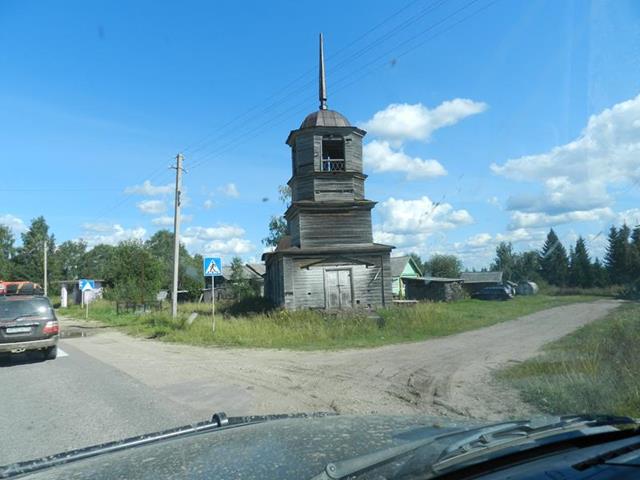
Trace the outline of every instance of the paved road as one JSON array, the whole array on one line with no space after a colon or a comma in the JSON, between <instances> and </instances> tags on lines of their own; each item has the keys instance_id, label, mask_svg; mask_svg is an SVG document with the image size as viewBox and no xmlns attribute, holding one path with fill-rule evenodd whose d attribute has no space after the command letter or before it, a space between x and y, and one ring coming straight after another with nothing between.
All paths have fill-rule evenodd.
<instances>
[{"instance_id":1,"label":"paved road","mask_svg":"<svg viewBox=\"0 0 640 480\"><path fill-rule=\"evenodd\" d=\"M32 361L25 355L16 356L8 363L0 363L0 408L2 412L0 424L0 465L30 459L63 451L181 425L206 419L211 413L174 402L122 372L82 352L63 340L60 345L64 353L55 360L46 362Z\"/></svg>"}]
</instances>

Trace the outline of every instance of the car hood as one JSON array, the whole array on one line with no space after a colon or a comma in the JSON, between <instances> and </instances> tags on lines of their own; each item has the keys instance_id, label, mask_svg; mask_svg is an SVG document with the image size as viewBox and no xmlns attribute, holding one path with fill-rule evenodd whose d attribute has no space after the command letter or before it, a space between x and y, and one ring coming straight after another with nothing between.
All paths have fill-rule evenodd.
<instances>
[{"instance_id":1,"label":"car hood","mask_svg":"<svg viewBox=\"0 0 640 480\"><path fill-rule=\"evenodd\" d=\"M200 479L223 478L263 479L267 478L292 479L311 478L323 470L328 463L369 453L415 440L478 427L481 423L468 421L462 422L427 416L325 416L305 418L286 418L221 429L182 437L102 455L57 466L20 476L30 480L43 479L106 480L135 478L140 479ZM436 442L428 447L434 454L441 451L447 444Z\"/></svg>"}]
</instances>

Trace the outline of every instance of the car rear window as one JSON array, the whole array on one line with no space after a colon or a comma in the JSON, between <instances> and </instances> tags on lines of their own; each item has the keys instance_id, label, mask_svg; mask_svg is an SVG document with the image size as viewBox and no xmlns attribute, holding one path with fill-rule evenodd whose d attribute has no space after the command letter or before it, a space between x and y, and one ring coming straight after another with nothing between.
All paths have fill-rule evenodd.
<instances>
[{"instance_id":1,"label":"car rear window","mask_svg":"<svg viewBox=\"0 0 640 480\"><path fill-rule=\"evenodd\" d=\"M35 298L31 299L26 299L14 300L12 299L0 300L0 320L12 320L24 316L36 316L49 317L53 316L51 307L49 301L44 298Z\"/></svg>"}]
</instances>

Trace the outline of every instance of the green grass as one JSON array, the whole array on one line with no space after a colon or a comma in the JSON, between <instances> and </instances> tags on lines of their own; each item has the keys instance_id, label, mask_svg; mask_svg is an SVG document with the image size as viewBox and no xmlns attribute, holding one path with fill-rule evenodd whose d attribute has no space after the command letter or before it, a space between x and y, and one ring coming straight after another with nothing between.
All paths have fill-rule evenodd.
<instances>
[{"instance_id":1,"label":"green grass","mask_svg":"<svg viewBox=\"0 0 640 480\"><path fill-rule=\"evenodd\" d=\"M544 411L555 414L574 413L607 413L621 415L640 416L640 303L630 303L622 306L604 318L583 327L571 334L548 345L542 355L501 372L497 377L519 389L523 398Z\"/></svg>"},{"instance_id":2,"label":"green grass","mask_svg":"<svg viewBox=\"0 0 640 480\"><path fill-rule=\"evenodd\" d=\"M477 300L465 300L448 304L442 303L423 303L410 307L397 307L378 310L382 323L361 313L352 313L340 315L327 315L314 311L275 311L242 316L216 315L216 330L214 335L211 328L210 306L201 304L181 304L178 318L173 320L168 311L136 315L132 314L116 315L114 303L100 301L92 304L89 311L89 319L96 320L118 327L131 334L157 338L165 341L201 345L279 348L306 350L331 349L378 346L388 344L423 340L428 338L448 335L487 326L551 307L590 300L595 297L577 296L554 297L540 295L529 297L521 297L505 302L485 302ZM77 305L59 311L60 315L83 319L85 314ZM191 326L186 325L186 319L191 311L197 311L201 313Z\"/></svg>"}]
</instances>

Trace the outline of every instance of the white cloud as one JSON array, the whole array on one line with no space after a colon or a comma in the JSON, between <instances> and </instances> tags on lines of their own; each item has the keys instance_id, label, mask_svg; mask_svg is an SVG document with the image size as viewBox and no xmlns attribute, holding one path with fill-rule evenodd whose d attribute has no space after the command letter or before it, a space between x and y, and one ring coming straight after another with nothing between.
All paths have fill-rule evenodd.
<instances>
[{"instance_id":1,"label":"white cloud","mask_svg":"<svg viewBox=\"0 0 640 480\"><path fill-rule=\"evenodd\" d=\"M3 225L7 227L12 231L14 235L23 232L27 230L27 228L23 220L15 215L9 214L2 214L0 217L0 225Z\"/></svg>"},{"instance_id":2,"label":"white cloud","mask_svg":"<svg viewBox=\"0 0 640 480\"><path fill-rule=\"evenodd\" d=\"M157 217L151 220L151 221L154 225L163 226L169 226L173 225L173 220L174 222L173 216L172 216L162 215L164 216Z\"/></svg>"},{"instance_id":3,"label":"white cloud","mask_svg":"<svg viewBox=\"0 0 640 480\"><path fill-rule=\"evenodd\" d=\"M431 233L439 231L452 229L459 226L473 223L473 217L465 210L455 210L451 204L431 201L426 195L418 199L412 200L396 199L392 197L378 205L377 210L383 221L381 226L383 231L397 233Z\"/></svg>"},{"instance_id":4,"label":"white cloud","mask_svg":"<svg viewBox=\"0 0 640 480\"><path fill-rule=\"evenodd\" d=\"M137 207L142 213L149 214L160 214L166 211L167 207L166 203L162 200L146 200L138 203Z\"/></svg>"},{"instance_id":5,"label":"white cloud","mask_svg":"<svg viewBox=\"0 0 640 480\"><path fill-rule=\"evenodd\" d=\"M199 253L207 255L213 255L228 256L241 255L255 251L255 246L248 240L243 237L246 233L244 229L236 225L220 224L214 227L206 227L198 226L188 227L184 232L182 236L182 241L191 253Z\"/></svg>"},{"instance_id":6,"label":"white cloud","mask_svg":"<svg viewBox=\"0 0 640 480\"><path fill-rule=\"evenodd\" d=\"M543 192L535 195L515 195L507 201L507 208L513 211L511 227L541 226L580 221L609 220L615 216L611 209L614 199L609 190L610 186L627 184L631 187L640 184L640 95L590 117L585 128L576 139L566 144L554 147L548 152L509 160L502 165L492 164L491 169L495 173L511 180L539 182Z\"/></svg>"},{"instance_id":7,"label":"white cloud","mask_svg":"<svg viewBox=\"0 0 640 480\"><path fill-rule=\"evenodd\" d=\"M605 221L615 219L615 214L610 208L606 207L582 211L574 211L553 215L540 212L526 212L516 211L512 213L509 228L513 229L537 227L551 227L563 224L575 222L600 221Z\"/></svg>"},{"instance_id":8,"label":"white cloud","mask_svg":"<svg viewBox=\"0 0 640 480\"><path fill-rule=\"evenodd\" d=\"M218 188L218 191L226 196L235 198L239 197L239 192L235 184L233 183L229 183Z\"/></svg>"},{"instance_id":9,"label":"white cloud","mask_svg":"<svg viewBox=\"0 0 640 480\"><path fill-rule=\"evenodd\" d=\"M364 146L363 150L365 165L372 168L376 172L382 172L393 171L406 172L408 180L420 178L432 178L446 175L447 173L443 166L437 160L429 159L425 160L417 157L410 157L401 149L394 151L391 147L389 141L382 141L374 140Z\"/></svg>"},{"instance_id":10,"label":"white cloud","mask_svg":"<svg viewBox=\"0 0 640 480\"><path fill-rule=\"evenodd\" d=\"M221 257L229 256L242 255L254 251L254 247L252 243L245 239L234 238L227 240L214 240L204 245L203 250L204 255L211 256L223 256Z\"/></svg>"},{"instance_id":11,"label":"white cloud","mask_svg":"<svg viewBox=\"0 0 640 480\"><path fill-rule=\"evenodd\" d=\"M617 218L617 225L626 224L632 228L640 224L640 208L632 208L634 209L629 209L618 213Z\"/></svg>"},{"instance_id":12,"label":"white cloud","mask_svg":"<svg viewBox=\"0 0 640 480\"><path fill-rule=\"evenodd\" d=\"M81 238L87 242L89 248L99 244L116 245L122 241L131 239L142 240L146 234L146 230L141 227L126 229L119 224L97 223L83 225L84 232Z\"/></svg>"},{"instance_id":13,"label":"white cloud","mask_svg":"<svg viewBox=\"0 0 640 480\"><path fill-rule=\"evenodd\" d=\"M173 216L163 215L150 220L154 225L163 226L172 226L174 222ZM181 215L181 222L183 223L190 222L194 216L190 215Z\"/></svg>"},{"instance_id":14,"label":"white cloud","mask_svg":"<svg viewBox=\"0 0 640 480\"><path fill-rule=\"evenodd\" d=\"M206 199L203 204L203 208L208 210L214 207L214 202L210 199Z\"/></svg>"},{"instance_id":15,"label":"white cloud","mask_svg":"<svg viewBox=\"0 0 640 480\"><path fill-rule=\"evenodd\" d=\"M456 99L444 102L432 110L419 103L415 104L390 104L386 109L379 111L368 121L361 126L372 134L390 141L396 146L407 140L428 140L434 131L443 127L453 125L466 117L480 113L487 109L487 104L466 99Z\"/></svg>"},{"instance_id":16,"label":"white cloud","mask_svg":"<svg viewBox=\"0 0 640 480\"><path fill-rule=\"evenodd\" d=\"M472 247L479 247L487 245L488 243L492 241L492 236L487 233L480 233L471 237L467 240L467 244Z\"/></svg>"},{"instance_id":17,"label":"white cloud","mask_svg":"<svg viewBox=\"0 0 640 480\"><path fill-rule=\"evenodd\" d=\"M171 193L174 191L174 185L170 184L162 185L153 185L149 180L145 180L142 185L136 185L126 188L125 191L126 194L134 194L150 196L163 195Z\"/></svg>"}]
</instances>

